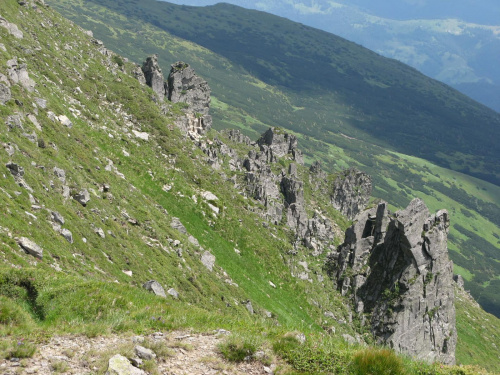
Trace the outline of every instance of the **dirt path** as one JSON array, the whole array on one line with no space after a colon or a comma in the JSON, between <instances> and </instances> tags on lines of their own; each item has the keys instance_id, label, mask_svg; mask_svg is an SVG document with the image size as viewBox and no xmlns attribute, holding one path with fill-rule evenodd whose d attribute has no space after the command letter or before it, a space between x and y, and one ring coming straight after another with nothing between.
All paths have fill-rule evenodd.
<instances>
[{"instance_id":1,"label":"dirt path","mask_svg":"<svg viewBox=\"0 0 500 375\"><path fill-rule=\"evenodd\" d=\"M135 345L152 345L167 354L159 355L156 361L159 375L185 375L242 374L256 375L272 374L272 369L256 361L251 361L234 364L226 362L218 352L217 346L224 338L224 334L216 334L202 335L177 332L157 333L145 337L119 336L111 336L91 338L80 336L65 336L53 337L46 343L39 345L36 353L33 358L17 360L0 360L0 373L5 375L34 374L46 375L58 373L64 374L92 374L103 373L107 368L107 361L111 356L128 351L132 352Z\"/></svg>"}]
</instances>

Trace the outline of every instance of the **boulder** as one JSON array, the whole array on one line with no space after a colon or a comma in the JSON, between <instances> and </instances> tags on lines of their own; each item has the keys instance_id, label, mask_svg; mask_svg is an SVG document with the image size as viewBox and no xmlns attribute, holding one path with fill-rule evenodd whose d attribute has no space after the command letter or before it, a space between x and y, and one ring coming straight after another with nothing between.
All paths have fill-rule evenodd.
<instances>
[{"instance_id":1,"label":"boulder","mask_svg":"<svg viewBox=\"0 0 500 375\"><path fill-rule=\"evenodd\" d=\"M146 372L133 366L129 360L125 357L119 354L117 354L109 359L108 368L106 375L146 375Z\"/></svg>"},{"instance_id":2,"label":"boulder","mask_svg":"<svg viewBox=\"0 0 500 375\"><path fill-rule=\"evenodd\" d=\"M202 255L201 260L202 264L210 271L212 271L215 264L215 261L216 259L214 255L207 251L205 251Z\"/></svg>"},{"instance_id":3,"label":"boulder","mask_svg":"<svg viewBox=\"0 0 500 375\"><path fill-rule=\"evenodd\" d=\"M41 247L31 240L25 237L21 237L18 241L18 243L23 250L27 253L39 259L43 259L43 250Z\"/></svg>"},{"instance_id":4,"label":"boulder","mask_svg":"<svg viewBox=\"0 0 500 375\"><path fill-rule=\"evenodd\" d=\"M83 206L85 207L90 200L90 195L87 189L82 189L80 192L74 195L73 196L74 201L75 200Z\"/></svg>"},{"instance_id":5,"label":"boulder","mask_svg":"<svg viewBox=\"0 0 500 375\"><path fill-rule=\"evenodd\" d=\"M166 295L164 290L160 283L154 280L151 280L142 285L146 290L150 291L156 295L161 297L166 298Z\"/></svg>"}]
</instances>

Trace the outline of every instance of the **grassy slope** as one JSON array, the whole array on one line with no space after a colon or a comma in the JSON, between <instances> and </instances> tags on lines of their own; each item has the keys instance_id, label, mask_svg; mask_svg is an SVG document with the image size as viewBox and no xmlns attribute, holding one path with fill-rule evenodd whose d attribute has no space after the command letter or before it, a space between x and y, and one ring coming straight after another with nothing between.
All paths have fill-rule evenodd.
<instances>
[{"instance_id":1,"label":"grassy slope","mask_svg":"<svg viewBox=\"0 0 500 375\"><path fill-rule=\"evenodd\" d=\"M2 118L19 111L33 108L34 96L48 99L47 109L40 109L37 118L43 130L39 131L26 119L22 122L26 132L35 132L49 147L41 148L29 141L19 128L8 132L5 124L0 136L1 142L13 142L20 148L11 159L25 168L27 182L33 189L33 195L41 209L32 207L27 192L16 185L6 170L0 181L0 203L3 213L0 217L0 335L9 335L16 348L16 338L28 335L32 339L55 333L82 332L91 335L122 331L149 332L153 330L189 327L204 330L222 327L255 335L265 331L273 339L287 330L300 329L313 336L322 351L310 345L303 351L319 359L337 357L345 370L356 348L348 348L320 334L324 310L334 311L339 318L346 314L341 298L328 287L292 279L285 259L289 246L281 229L275 228L276 238L261 229L258 217L247 210L248 203L214 171L200 162L201 154L171 126L172 119L161 115L159 110L149 99L151 92L96 51L90 40L73 25L43 7L41 16L10 0L0 5L0 13L26 32L22 43L0 28L0 35L9 52L0 54L0 66L14 56L25 59L31 76L37 83L37 93L30 93L18 86L12 86L13 96L24 104L21 109L12 100L0 108ZM169 226L172 216L178 216L204 248L212 251L217 257L214 273L206 270L199 261L200 251ZM75 189L88 188L91 192L91 202L84 208L71 199L65 201L60 194L61 183L51 174L54 166L66 169L68 186ZM152 278L180 292L179 300L160 300L142 290L139 285ZM189 197L199 194L200 188L216 192L225 208L223 216L218 219L210 218L208 209L199 196L197 204ZM23 253L15 242L15 236L28 236L44 247L44 258L40 262ZM58 210L66 220L64 227L72 231L75 242L71 245L51 228L48 210ZM132 114L138 128L153 135L148 143L132 137L124 113ZM75 125L69 129L48 118L48 111L69 116ZM258 313L252 318L240 302L250 298ZM339 333L354 333L351 326L329 321ZM183 257L178 256L167 239L180 239ZM104 169L111 159L126 179ZM3 354L12 349L10 339L1 339L0 350ZM266 321L261 317L264 308L274 312L276 320ZM226 283L223 269L238 284L237 288ZM112 195L97 190L104 182L110 185ZM126 210L140 225L129 224L123 214ZM101 239L94 231L94 227L103 227L107 237ZM167 194L161 188L167 183L174 186ZM40 21L50 27L39 33ZM70 107L81 112L77 117L70 112ZM126 275L122 270L132 270L133 278ZM241 250L241 257L234 252L234 246ZM277 289L270 287L269 279L277 285ZM27 212L36 215L37 219L27 217ZM281 328L272 328L277 321L281 323ZM444 373L439 368L429 373ZM125 157L123 148L131 155Z\"/></svg>"},{"instance_id":2,"label":"grassy slope","mask_svg":"<svg viewBox=\"0 0 500 375\"><path fill-rule=\"evenodd\" d=\"M314 124L325 123L340 125L340 131L349 134L349 120L354 116L340 98L333 98L327 94L323 97L312 91L298 97L288 89L267 84L250 74L235 61L231 61L200 46L175 37L164 31L135 17L125 18L122 14L97 5L92 2L57 0L52 4L86 28L94 30L96 36L104 40L108 46L138 62L142 61L147 54L158 53L166 71L168 62L181 59L190 62L196 70L208 79L214 93L212 108L216 128L239 128L254 139L269 126L283 126L294 130L302 121L297 133L300 139L300 147L305 151L306 163L320 158L327 169L333 170L355 165L373 175L375 188L374 196L389 201L396 208L404 208L414 196L422 197L432 209L447 208L452 214L452 228L450 238L451 256L455 263L455 272L462 274L466 280L466 286L488 311L500 317L500 302L497 297L500 293L500 237L500 187L458 172L437 166L429 161L389 151L357 138L364 136L358 131L351 139L337 132L326 132L317 137L314 132Z\"/></svg>"}]
</instances>

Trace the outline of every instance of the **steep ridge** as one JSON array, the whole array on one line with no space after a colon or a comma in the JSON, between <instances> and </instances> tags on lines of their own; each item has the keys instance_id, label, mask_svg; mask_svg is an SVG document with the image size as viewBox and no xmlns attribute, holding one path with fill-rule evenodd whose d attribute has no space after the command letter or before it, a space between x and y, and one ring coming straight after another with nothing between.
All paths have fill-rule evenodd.
<instances>
[{"instance_id":1,"label":"steep ridge","mask_svg":"<svg viewBox=\"0 0 500 375\"><path fill-rule=\"evenodd\" d=\"M2 15L0 69L4 98L0 107L3 174L1 180L0 204L4 210L0 223L0 301L1 333L13 336L14 347L25 347L16 338L27 333L31 339L51 332L99 334L114 332L150 332L176 328L214 329L224 326L277 335L288 330L305 330L309 338L298 350L305 352L317 344L312 333L321 331L320 340L329 335L362 344L373 340L348 302L333 287L324 264L329 253L336 253L348 221L334 207L338 203L344 214L354 216L366 208L371 187L371 178L355 169L334 175L322 171L318 163L305 169L295 136L277 128L270 129L255 143L238 132L217 133L208 131L210 98L208 84L184 63L174 63L167 79L154 67L154 56L141 66L133 65L106 48L103 43L51 11L42 1L7 2L0 7ZM169 86L179 74L194 84ZM420 237L433 244L437 228ZM146 88L148 66L157 73ZM443 272L442 279L447 291L453 283ZM420 357L432 360L437 357L419 352ZM429 262L432 272L437 271L437 263ZM407 297L402 293L399 300L403 306ZM161 100L162 93L173 100ZM437 318L445 315L438 309Z\"/></svg>"}]
</instances>

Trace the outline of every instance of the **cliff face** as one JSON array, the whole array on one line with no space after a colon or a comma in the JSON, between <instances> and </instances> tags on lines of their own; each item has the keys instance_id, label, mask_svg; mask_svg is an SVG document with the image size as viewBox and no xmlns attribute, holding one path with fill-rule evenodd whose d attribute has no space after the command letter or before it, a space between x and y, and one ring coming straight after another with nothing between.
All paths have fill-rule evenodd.
<instances>
[{"instance_id":1,"label":"cliff face","mask_svg":"<svg viewBox=\"0 0 500 375\"><path fill-rule=\"evenodd\" d=\"M398 351L430 362L437 361L449 364L455 363L456 332L452 264L448 258L447 239L449 220L447 211L442 210L431 216L423 201L415 198L406 209L390 215L386 203L381 203L376 207L361 213L357 218L357 222L347 230L345 241L336 251L330 255L329 264L333 277L342 293L351 296L357 313L364 319L368 319L373 333L379 343L388 345Z\"/></svg>"}]
</instances>

